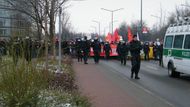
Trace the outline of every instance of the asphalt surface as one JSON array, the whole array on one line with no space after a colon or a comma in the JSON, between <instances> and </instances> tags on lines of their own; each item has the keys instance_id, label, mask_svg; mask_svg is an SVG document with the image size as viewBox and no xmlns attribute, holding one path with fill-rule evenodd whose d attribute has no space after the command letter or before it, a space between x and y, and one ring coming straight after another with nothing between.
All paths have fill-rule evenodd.
<instances>
[{"instance_id":1,"label":"asphalt surface","mask_svg":"<svg viewBox=\"0 0 190 107\"><path fill-rule=\"evenodd\" d=\"M182 75L181 78L172 78L168 77L167 73L167 69L160 67L157 62L153 61L145 62L147 61L142 61L141 66L140 74L139 75L141 79L139 80L131 79L130 76L131 63L132 62L128 61L126 66L121 65L119 61L115 60L108 60L110 61L101 60L99 64L94 64L93 60L89 60L89 64L85 65L82 63L78 63L75 59L74 66L78 78L79 86L82 92L91 97L94 107L190 107L190 98L189 100L190 93L190 76L186 75Z\"/></svg>"},{"instance_id":2,"label":"asphalt surface","mask_svg":"<svg viewBox=\"0 0 190 107\"><path fill-rule=\"evenodd\" d=\"M108 69L107 72L113 72L118 75L123 75L121 76L127 80L125 81L130 81L131 83L132 84L140 88L150 94L156 97L171 106L178 107L190 107L190 98L189 100L190 94L190 76L188 75L184 75L184 74L179 78L172 78L168 77L167 69L165 68L160 67L157 62L153 61L142 61L141 65L141 69L139 75L141 79L140 80L136 80L130 79L130 75L131 63L132 62L128 61L126 66L121 65L119 61L114 60L106 61L102 60L100 63L100 67L101 66ZM124 87L126 86L121 86Z\"/></svg>"}]
</instances>

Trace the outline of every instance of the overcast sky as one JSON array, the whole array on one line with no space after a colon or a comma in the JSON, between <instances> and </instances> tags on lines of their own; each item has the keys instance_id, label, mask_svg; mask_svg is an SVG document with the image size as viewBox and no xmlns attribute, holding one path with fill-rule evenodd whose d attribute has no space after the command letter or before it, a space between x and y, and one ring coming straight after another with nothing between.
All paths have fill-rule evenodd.
<instances>
[{"instance_id":1,"label":"overcast sky","mask_svg":"<svg viewBox=\"0 0 190 107\"><path fill-rule=\"evenodd\" d=\"M71 6L67 9L67 11L70 16L70 21L74 29L74 31L79 32L85 32L89 33L95 31L96 30L90 26L96 26L98 29L98 24L97 24L91 21L94 20L100 21L101 25L101 33L103 33L105 28L106 32L110 31L109 30L109 23L111 20L111 13L103 10L101 10L101 8L105 8L110 10L114 10L120 8L124 8L124 10L118 11L114 13L114 20L117 20L114 24L114 28L117 28L124 21L128 24L130 24L132 20L133 21L141 19L140 18L140 0L85 0L87 1L82 1L80 2L76 1L70 2ZM175 7L177 6L180 8L185 8L179 5L184 4L189 1L185 0L143 0L143 21L144 19L150 28L154 23L158 23L160 19L150 16L152 15L159 16L160 18L160 13L161 7L163 10L163 17L164 15L168 16L169 12L171 12L175 11Z\"/></svg>"}]
</instances>

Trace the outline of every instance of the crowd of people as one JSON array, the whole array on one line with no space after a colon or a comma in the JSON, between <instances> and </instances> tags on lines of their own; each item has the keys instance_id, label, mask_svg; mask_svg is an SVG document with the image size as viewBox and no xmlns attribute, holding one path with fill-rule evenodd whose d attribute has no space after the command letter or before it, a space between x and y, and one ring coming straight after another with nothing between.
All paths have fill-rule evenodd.
<instances>
[{"instance_id":1,"label":"crowd of people","mask_svg":"<svg viewBox=\"0 0 190 107\"><path fill-rule=\"evenodd\" d=\"M135 80L136 79L140 79L138 75L140 68L141 59L143 59L149 61L150 59L158 60L161 67L162 63L162 58L163 48L163 44L158 40L155 42L145 42L143 43L138 40L137 39L136 35L134 35L133 38L133 40L129 42L121 41L118 44L117 42L117 47L116 51L118 55L118 57L121 63L121 65L126 65L127 60L130 59L131 59L132 68L131 69L131 78L133 78L135 74ZM67 42L67 46L62 47L65 54L75 55L77 57L78 61L79 62L83 62L84 64L88 64L88 57L89 57L91 52L93 51L93 56L95 64L98 64L100 60L100 55L103 50L104 54L104 58L107 60L111 59L110 58L110 54L112 53L111 43L107 42L109 41L103 42L99 41L99 40L96 36L94 39L88 40L87 41L87 37L83 37L85 38L78 38L74 41L71 41ZM151 53L153 54L150 55L150 52Z\"/></svg>"},{"instance_id":2,"label":"crowd of people","mask_svg":"<svg viewBox=\"0 0 190 107\"><path fill-rule=\"evenodd\" d=\"M135 74L135 79L140 79L138 75L140 68L141 59L147 60L148 61L151 59L158 60L161 67L162 63L162 61L163 45L161 41L160 43L158 39L156 42L145 42L143 43L138 40L137 39L136 35L134 35L132 41L128 42L126 42L122 40L118 43L114 43L118 45L117 46L116 51L118 55L118 57L121 63L121 65L126 65L127 59L131 59L132 68L131 69L131 77L132 79ZM110 60L110 55L112 52L111 44L114 44L107 41L105 42L99 41L99 40L98 36L93 39L89 40L88 41L86 36L82 38L78 38L75 40L67 41L63 41L62 44L62 53L65 54L69 55L76 56L78 60L78 62L84 62L84 64L88 64L88 58L90 53L93 52L93 56L95 64L98 64L100 60L100 55L102 51L104 52L104 56L106 60ZM41 43L36 41L32 41L31 39L19 40L21 39L16 39L13 43L14 50L13 52L15 62L17 62L17 60L21 53L21 46L23 46L25 50L24 58L28 61L32 60L30 59L34 57L35 57L41 53L43 54L45 50L45 46ZM5 48L7 47L0 45L0 49L1 53L6 54ZM56 47L58 50L58 42L56 42ZM41 50L41 52L39 51L37 50Z\"/></svg>"}]
</instances>

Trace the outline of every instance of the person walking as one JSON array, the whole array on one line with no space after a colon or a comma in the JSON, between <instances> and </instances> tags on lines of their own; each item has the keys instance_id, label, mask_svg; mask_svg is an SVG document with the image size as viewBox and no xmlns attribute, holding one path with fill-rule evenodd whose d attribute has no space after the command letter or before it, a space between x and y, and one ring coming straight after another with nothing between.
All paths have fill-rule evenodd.
<instances>
[{"instance_id":1,"label":"person walking","mask_svg":"<svg viewBox=\"0 0 190 107\"><path fill-rule=\"evenodd\" d=\"M144 54L144 60L149 60L149 51L150 51L149 47L149 43L147 42L143 45L144 47L143 46Z\"/></svg>"},{"instance_id":2,"label":"person walking","mask_svg":"<svg viewBox=\"0 0 190 107\"><path fill-rule=\"evenodd\" d=\"M98 42L98 38L95 38L94 42L92 46L94 54L94 58L95 64L98 64L99 62L100 55L101 49L101 45L99 41Z\"/></svg>"},{"instance_id":3,"label":"person walking","mask_svg":"<svg viewBox=\"0 0 190 107\"><path fill-rule=\"evenodd\" d=\"M90 45L88 41L86 36L85 36L81 44L82 48L83 56L84 64L88 64L87 61L88 61L88 57L90 50Z\"/></svg>"},{"instance_id":4,"label":"person walking","mask_svg":"<svg viewBox=\"0 0 190 107\"><path fill-rule=\"evenodd\" d=\"M120 61L121 59L121 51L120 53L121 49L120 50L121 46L121 42L120 40L117 46L116 51L118 53L118 57Z\"/></svg>"},{"instance_id":5,"label":"person walking","mask_svg":"<svg viewBox=\"0 0 190 107\"><path fill-rule=\"evenodd\" d=\"M140 42L139 40L138 42L137 35L135 35L134 34L133 39L130 43L130 47L131 57L131 62L132 66L131 71L131 78L133 78L134 73L135 75L135 79L140 79L140 76L139 78L138 74L140 70L141 59L140 58L140 51L142 50L142 46Z\"/></svg>"},{"instance_id":6,"label":"person walking","mask_svg":"<svg viewBox=\"0 0 190 107\"><path fill-rule=\"evenodd\" d=\"M79 38L78 40L77 38L75 46L77 56L78 62L82 62L83 55L81 54L83 53L82 48L82 42Z\"/></svg>"},{"instance_id":7,"label":"person walking","mask_svg":"<svg viewBox=\"0 0 190 107\"><path fill-rule=\"evenodd\" d=\"M122 41L120 48L120 60L122 65L126 65L126 62L128 54L129 49L127 44L125 43L127 42Z\"/></svg>"},{"instance_id":8,"label":"person walking","mask_svg":"<svg viewBox=\"0 0 190 107\"><path fill-rule=\"evenodd\" d=\"M104 46L105 57L107 61L108 60L110 56L111 48L109 42L106 42Z\"/></svg>"}]
</instances>

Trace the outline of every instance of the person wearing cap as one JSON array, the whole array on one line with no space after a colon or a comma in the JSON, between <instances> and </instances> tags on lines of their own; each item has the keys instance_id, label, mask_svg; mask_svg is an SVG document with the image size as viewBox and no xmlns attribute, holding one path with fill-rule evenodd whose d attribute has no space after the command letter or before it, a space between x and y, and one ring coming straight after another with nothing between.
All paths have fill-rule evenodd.
<instances>
[{"instance_id":1,"label":"person wearing cap","mask_svg":"<svg viewBox=\"0 0 190 107\"><path fill-rule=\"evenodd\" d=\"M133 78L134 73L135 75L135 79L140 79L138 75L138 74L140 70L140 62L141 64L140 51L142 50L142 46L140 41L138 41L137 36L138 35L134 35L133 38L134 39L130 42L130 46L131 60L132 67L131 70L131 78Z\"/></svg>"}]
</instances>

